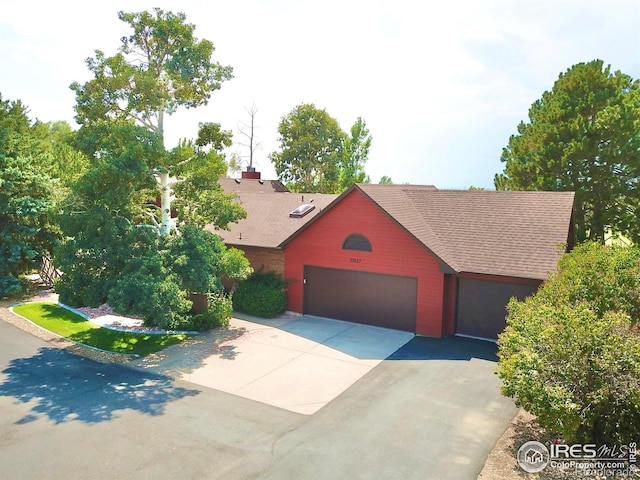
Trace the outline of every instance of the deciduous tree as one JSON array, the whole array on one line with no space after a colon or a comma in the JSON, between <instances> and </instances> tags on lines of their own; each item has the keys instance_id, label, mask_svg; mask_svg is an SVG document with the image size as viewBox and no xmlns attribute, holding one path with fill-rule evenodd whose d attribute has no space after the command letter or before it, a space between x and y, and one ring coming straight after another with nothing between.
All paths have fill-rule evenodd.
<instances>
[{"instance_id":1,"label":"deciduous tree","mask_svg":"<svg viewBox=\"0 0 640 480\"><path fill-rule=\"evenodd\" d=\"M58 267L65 273L56 285L62 300L72 304L99 304L110 300L122 311L140 314L149 322L172 328L189 325L189 288L203 289L200 293L211 293L223 274L233 278L245 278L249 269L246 259L225 248L219 237L209 232L192 233L211 223L220 228L246 215L243 209L221 190L217 180L227 169L220 151L231 144L231 134L215 123L201 123L195 140L182 140L173 148L167 150L164 140L165 117L181 107L194 108L206 104L212 93L231 77L231 68L212 62L213 43L194 37L195 26L187 23L185 14L168 12L156 8L153 12L118 13L132 32L124 37L116 55L108 57L100 51L86 62L94 78L83 84L75 83L70 86L76 93L76 119L81 124L76 143L93 158L90 170L77 181L66 205L66 219L62 221L67 240L57 252ZM215 256L196 268L190 258L202 249ZM212 261L215 265L230 264L228 269L204 268ZM176 224L183 231L181 236L170 234ZM159 193L161 200L160 209L153 202ZM203 275L195 282L195 270ZM175 223L171 215L174 210L178 213ZM146 295L143 302L135 295Z\"/></svg>"},{"instance_id":2,"label":"deciduous tree","mask_svg":"<svg viewBox=\"0 0 640 480\"><path fill-rule=\"evenodd\" d=\"M118 17L131 29L131 35L122 37L118 54L108 57L99 49L86 64L95 77L82 85L76 82L70 86L76 94L76 119L82 126L80 136L86 151L91 154L117 156L126 148L135 148L150 170L154 171L159 179L162 203L158 222L160 235L168 234L172 227L171 212L170 178L182 175L185 164L192 162L217 163L224 164L224 157L218 153L221 146L230 144L230 133L221 130L219 124L201 123L196 142L184 141L168 152L164 147L164 119L181 107L193 108L207 104L213 92L221 88L222 83L232 77L232 68L211 61L214 48L211 41L194 37L195 26L187 23L184 13L173 14L157 8L150 12L129 13L119 12ZM218 215L198 198L183 198L183 205L191 202L191 213L197 209L205 221L206 214ZM225 196L219 187L212 185L213 190L218 196L218 205L226 200L227 208L242 216L241 210L232 204L231 196ZM220 169L216 169L210 175L218 173Z\"/></svg>"},{"instance_id":3,"label":"deciduous tree","mask_svg":"<svg viewBox=\"0 0 640 480\"><path fill-rule=\"evenodd\" d=\"M345 135L337 121L323 109L318 109L312 104L301 104L293 109L288 115L282 118L278 128L280 147L280 151L271 153L270 158L274 165L279 179L285 182L293 191L302 192L332 193L338 189L339 181L339 164L342 158L343 146Z\"/></svg>"},{"instance_id":4,"label":"deciduous tree","mask_svg":"<svg viewBox=\"0 0 640 480\"><path fill-rule=\"evenodd\" d=\"M340 193L355 182L369 182L364 169L371 143L371 137L364 121L359 117L351 129L351 136L347 135L340 127L336 119L330 116L325 109L319 109L312 104L301 104L293 109L288 115L282 118L278 128L279 135L280 151L270 153L270 159L274 165L279 178L294 192Z\"/></svg>"},{"instance_id":5,"label":"deciduous tree","mask_svg":"<svg viewBox=\"0 0 640 480\"><path fill-rule=\"evenodd\" d=\"M255 133L256 127L255 120L258 110L256 105L252 104L250 108L244 108L249 117L249 123L242 123L238 126L238 130L241 136L245 138L244 142L239 142L240 145L248 149L248 155L243 157L248 159L248 168L254 168L254 155L256 151L261 148L261 144L256 140ZM236 158L236 162L244 158L238 154Z\"/></svg>"},{"instance_id":6,"label":"deciduous tree","mask_svg":"<svg viewBox=\"0 0 640 480\"><path fill-rule=\"evenodd\" d=\"M365 122L362 118L358 117L350 131L351 135L346 137L344 141L343 156L340 167L339 181L341 190L345 190L350 187L353 183L371 183L364 169L367 161L372 139Z\"/></svg>"},{"instance_id":7,"label":"deciduous tree","mask_svg":"<svg viewBox=\"0 0 640 480\"><path fill-rule=\"evenodd\" d=\"M195 26L186 22L186 16L182 13L165 12L156 7L153 12L127 13L120 11L117 16L132 30L130 35L122 37L118 54L107 58L101 50L96 50L96 57L87 59L87 65L95 77L83 85L76 82L70 87L77 93L76 118L81 125L88 125L108 119L134 122L145 127L160 137L164 137L164 115L173 113L180 107L192 108L204 105L208 102L213 91L220 89L222 82L232 77L232 68L210 61L215 48L211 41L194 37Z\"/></svg>"}]
</instances>

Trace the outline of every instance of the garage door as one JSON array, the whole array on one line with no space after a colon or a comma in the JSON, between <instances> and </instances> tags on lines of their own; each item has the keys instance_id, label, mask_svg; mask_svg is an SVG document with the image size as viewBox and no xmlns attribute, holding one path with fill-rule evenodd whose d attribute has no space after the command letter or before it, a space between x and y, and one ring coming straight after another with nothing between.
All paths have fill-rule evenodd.
<instances>
[{"instance_id":1,"label":"garage door","mask_svg":"<svg viewBox=\"0 0 640 480\"><path fill-rule=\"evenodd\" d=\"M534 285L519 284L464 278L458 278L458 296L456 326L456 333L482 338L497 339L498 334L506 327L506 306L512 296L521 300L534 293L538 287Z\"/></svg>"},{"instance_id":2,"label":"garage door","mask_svg":"<svg viewBox=\"0 0 640 480\"><path fill-rule=\"evenodd\" d=\"M317 267L305 266L304 311L308 314L391 328L415 332L417 299L417 278Z\"/></svg>"}]
</instances>

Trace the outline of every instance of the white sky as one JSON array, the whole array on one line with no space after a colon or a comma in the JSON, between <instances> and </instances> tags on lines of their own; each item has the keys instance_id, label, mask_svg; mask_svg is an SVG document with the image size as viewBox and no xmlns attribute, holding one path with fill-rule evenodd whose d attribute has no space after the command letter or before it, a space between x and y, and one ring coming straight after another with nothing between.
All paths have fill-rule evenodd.
<instances>
[{"instance_id":1,"label":"white sky","mask_svg":"<svg viewBox=\"0 0 640 480\"><path fill-rule=\"evenodd\" d=\"M327 110L347 132L358 116L363 118L374 137L366 170L374 183L387 174L397 183L433 184L441 188L467 188L471 185L493 188L493 176L504 168L498 159L520 120L526 120L529 107L569 66L598 58L636 79L640 76L640 0L452 0L426 3L416 0L330 0L314 1L274 0L144 1L0 0L0 92L4 99L20 99L30 107L32 119L73 121L74 93L67 87L74 81L83 82L91 78L84 62L97 48L112 56L127 30L117 17L117 10L140 11L157 7L187 14L187 21L196 25L196 37L212 40L215 46L214 60L234 68L234 79L222 85L206 107L175 113L166 124L167 144L196 136L198 121L220 122L224 128L236 131L240 121L249 121L245 109L253 103L258 107L256 138L262 145L254 160L265 178L276 178L267 154L278 148L277 127L280 119L300 103L312 103ZM231 149L247 155L247 150L237 145Z\"/></svg>"}]
</instances>

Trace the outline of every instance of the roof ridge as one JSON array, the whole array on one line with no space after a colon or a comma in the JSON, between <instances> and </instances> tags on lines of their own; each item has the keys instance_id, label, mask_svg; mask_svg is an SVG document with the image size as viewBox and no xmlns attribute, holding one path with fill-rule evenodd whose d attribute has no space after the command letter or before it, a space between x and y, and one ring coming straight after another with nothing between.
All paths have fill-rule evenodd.
<instances>
[{"instance_id":1,"label":"roof ridge","mask_svg":"<svg viewBox=\"0 0 640 480\"><path fill-rule=\"evenodd\" d=\"M432 251L455 271L460 272L461 270L447 248L445 243L440 236L432 227L433 222L428 218L425 215L418 207L413 199L409 194L409 191L418 192L422 195L434 193L435 194L439 191L438 189L430 190L411 190L403 190L403 193L411 205L414 212L422 221L422 228L428 230L428 234L436 241L436 245L430 244L428 245L423 239L419 239L423 245Z\"/></svg>"},{"instance_id":2,"label":"roof ridge","mask_svg":"<svg viewBox=\"0 0 640 480\"><path fill-rule=\"evenodd\" d=\"M454 271L460 271L444 244L409 196L407 190L417 192L423 195L427 192L437 193L437 189L406 189L407 185L393 185L393 196L390 202L384 193L392 189L375 187L368 184L358 186L366 195L421 244ZM393 202L401 198L405 201L399 206ZM387 187L392 185L384 185Z\"/></svg>"}]
</instances>

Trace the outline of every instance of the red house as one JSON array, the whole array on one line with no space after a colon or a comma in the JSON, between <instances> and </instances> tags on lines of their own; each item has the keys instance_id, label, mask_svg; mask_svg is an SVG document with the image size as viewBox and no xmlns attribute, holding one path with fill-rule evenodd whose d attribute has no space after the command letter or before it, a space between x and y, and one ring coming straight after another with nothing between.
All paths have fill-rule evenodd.
<instances>
[{"instance_id":1,"label":"red house","mask_svg":"<svg viewBox=\"0 0 640 480\"><path fill-rule=\"evenodd\" d=\"M249 216L220 233L228 245L244 250L253 267L281 272L290 283L288 289L288 307L290 311L404 330L435 337L454 334L494 339L505 326L506 305L511 297L522 299L534 292L542 281L556 269L557 261L567 248L574 194L570 192L513 192L440 190L433 186L357 184L341 195L293 194L279 183L245 178L239 180L223 179L225 191L236 193Z\"/></svg>"},{"instance_id":2,"label":"red house","mask_svg":"<svg viewBox=\"0 0 640 480\"><path fill-rule=\"evenodd\" d=\"M512 296L522 299L535 291L540 283L555 269L558 260L567 247L573 201L573 192L512 192L439 190L432 186L356 184L282 243L285 260L285 278L292 281L288 289L288 307L291 311L411 331L419 334L437 337L452 334L494 339L505 326L506 305Z\"/></svg>"}]
</instances>

